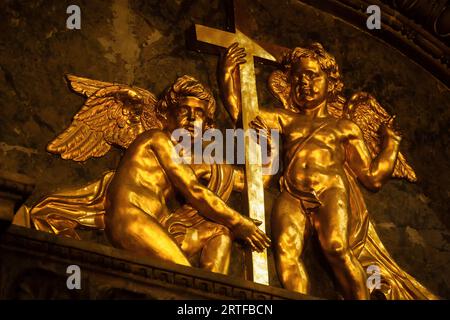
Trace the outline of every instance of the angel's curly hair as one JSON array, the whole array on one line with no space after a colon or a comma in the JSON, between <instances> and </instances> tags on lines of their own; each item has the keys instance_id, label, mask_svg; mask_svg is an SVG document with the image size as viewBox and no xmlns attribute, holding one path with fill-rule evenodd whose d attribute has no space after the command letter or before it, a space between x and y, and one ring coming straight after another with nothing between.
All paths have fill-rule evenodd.
<instances>
[{"instance_id":1,"label":"angel's curly hair","mask_svg":"<svg viewBox=\"0 0 450 320\"><path fill-rule=\"evenodd\" d=\"M206 117L205 122L206 128L212 128L214 121L214 116L216 107L216 103L214 97L211 92L207 89L195 78L187 75L182 76L177 78L175 82L166 90L162 97L158 102L157 108L160 113L165 114L173 107L178 105L180 97L192 96L208 102L205 112Z\"/></svg>"},{"instance_id":2,"label":"angel's curly hair","mask_svg":"<svg viewBox=\"0 0 450 320\"><path fill-rule=\"evenodd\" d=\"M328 53L320 43L316 42L305 48L297 47L285 54L281 60L281 64L287 78L291 76L292 68L294 64L299 62L303 58L312 58L316 60L327 75L328 81L328 90L329 94L328 109L331 114L341 116L345 100L342 92L344 86L338 66L335 57Z\"/></svg>"}]
</instances>

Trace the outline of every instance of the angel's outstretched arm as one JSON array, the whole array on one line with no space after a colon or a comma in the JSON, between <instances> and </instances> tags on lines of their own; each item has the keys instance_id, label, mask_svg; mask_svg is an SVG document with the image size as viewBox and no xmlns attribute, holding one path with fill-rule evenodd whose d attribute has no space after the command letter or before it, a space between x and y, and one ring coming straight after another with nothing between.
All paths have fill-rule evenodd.
<instances>
[{"instance_id":1,"label":"angel's outstretched arm","mask_svg":"<svg viewBox=\"0 0 450 320\"><path fill-rule=\"evenodd\" d=\"M207 188L200 183L191 167L187 164L182 163L169 137L161 131L154 131L151 136L151 147L161 165L176 189L180 191L189 203L195 208L204 216L214 221L224 225L230 228L235 236L248 242L253 249L260 251L267 247L270 242L269 238L249 219L241 215L237 212L226 205L226 203Z\"/></svg>"},{"instance_id":2,"label":"angel's outstretched arm","mask_svg":"<svg viewBox=\"0 0 450 320\"><path fill-rule=\"evenodd\" d=\"M383 134L384 138L382 147L380 152L373 160L364 141L362 132L357 125L350 121L344 121L344 125L346 133L346 159L350 167L355 173L362 184L371 191L378 191L382 186L392 175L399 150L399 145L401 138L391 129L389 124L383 125Z\"/></svg>"}]
</instances>

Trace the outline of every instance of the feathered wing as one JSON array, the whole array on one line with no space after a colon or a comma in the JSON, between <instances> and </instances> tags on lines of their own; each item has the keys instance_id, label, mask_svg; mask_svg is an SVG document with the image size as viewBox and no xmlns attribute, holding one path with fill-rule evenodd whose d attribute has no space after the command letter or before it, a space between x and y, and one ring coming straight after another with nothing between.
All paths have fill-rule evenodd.
<instances>
[{"instance_id":1,"label":"feathered wing","mask_svg":"<svg viewBox=\"0 0 450 320\"><path fill-rule=\"evenodd\" d=\"M99 90L99 89L114 85L116 83L112 83L100 81L68 74L65 77L70 86L71 89L78 93L87 97L89 97Z\"/></svg>"},{"instance_id":2,"label":"feathered wing","mask_svg":"<svg viewBox=\"0 0 450 320\"><path fill-rule=\"evenodd\" d=\"M100 157L106 154L113 145L118 147L127 148L141 132L154 128L162 128L156 108L157 98L148 91L137 87L98 81L80 77L68 75L67 79L71 88L76 92L86 96L87 100L81 109L74 117L70 126L57 137L46 148L51 153L60 154L63 159L71 159L77 161L84 161L92 157Z\"/></svg>"},{"instance_id":3,"label":"feathered wing","mask_svg":"<svg viewBox=\"0 0 450 320\"><path fill-rule=\"evenodd\" d=\"M345 110L345 115L359 126L362 131L365 142L373 158L380 152L380 147L382 142L382 138L379 133L379 129L382 124L390 119L391 117L377 101L374 97L367 93L361 92L353 95L346 105ZM400 178L404 178L411 182L415 182L417 180L416 175L412 167L407 162L403 154L399 152L393 174L393 177Z\"/></svg>"}]
</instances>

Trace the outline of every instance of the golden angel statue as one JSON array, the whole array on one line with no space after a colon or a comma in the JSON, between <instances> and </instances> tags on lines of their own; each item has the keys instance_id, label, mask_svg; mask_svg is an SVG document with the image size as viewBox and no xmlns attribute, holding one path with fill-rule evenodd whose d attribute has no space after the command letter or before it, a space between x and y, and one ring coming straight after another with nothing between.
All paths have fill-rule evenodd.
<instances>
[{"instance_id":1,"label":"golden angel statue","mask_svg":"<svg viewBox=\"0 0 450 320\"><path fill-rule=\"evenodd\" d=\"M298 47L284 54L279 70L274 71L269 78L270 91L283 103L281 108L260 109L258 120L261 127L279 130L282 138L284 168L280 183L280 194L275 202L271 216L272 238L278 275L283 286L288 289L304 293L308 292L308 278L302 259L305 241L314 231L317 235L318 242L334 274L343 297L347 299L365 299L381 295L388 299L432 299L437 298L396 264L385 249L370 221L358 183L375 192L392 176L416 181L415 173L398 150L401 138L393 128L393 119L370 94L357 93L348 101L342 96L343 84L336 60L317 42L306 48ZM235 43L227 49L221 68L220 85L224 95L225 105L235 122L241 117L237 67L245 61L246 52ZM366 271L369 266L377 266L381 273L381 287L368 289Z\"/></svg>"},{"instance_id":2,"label":"golden angel statue","mask_svg":"<svg viewBox=\"0 0 450 320\"><path fill-rule=\"evenodd\" d=\"M102 178L86 186L71 189L46 197L29 210L31 222L36 229L79 239L77 228L104 229L109 241L116 247L132 251L149 257L190 266L194 257L200 255L199 266L214 272L227 273L230 259L231 245L234 238L241 239L255 250L261 251L270 245L270 240L257 226L258 222L241 215L225 204L233 188L242 188L242 174L238 174L230 166L211 164L189 164L182 160L175 148L176 141L171 133L176 129L182 128L193 135L195 126L201 123L202 131L214 124L215 100L211 93L195 79L189 76L180 76L159 100L149 91L136 87L99 81L68 75L67 79L72 89L88 98L82 108L75 116L70 126L48 145L48 151L76 161L84 161L92 157L100 157L106 154L112 146L126 149L115 171L106 173ZM184 197L185 203L174 211L169 208L169 201L177 195ZM207 187L200 183L200 178L208 181Z\"/></svg>"}]
</instances>

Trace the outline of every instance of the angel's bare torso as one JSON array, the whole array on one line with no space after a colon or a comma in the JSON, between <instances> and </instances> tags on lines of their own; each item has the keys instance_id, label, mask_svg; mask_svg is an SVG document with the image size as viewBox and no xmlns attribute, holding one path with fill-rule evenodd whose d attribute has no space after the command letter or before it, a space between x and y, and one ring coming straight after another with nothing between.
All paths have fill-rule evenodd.
<instances>
[{"instance_id":1,"label":"angel's bare torso","mask_svg":"<svg viewBox=\"0 0 450 320\"><path fill-rule=\"evenodd\" d=\"M137 138L129 147L123 157L119 166L116 170L115 176L109 188L108 197L108 218L113 219L128 220L133 219L132 215L128 214L130 207L136 207L157 220L160 221L170 213L165 206L165 200L173 190L167 176L161 166L152 149L152 140L150 136L144 133Z\"/></svg>"},{"instance_id":2,"label":"angel's bare torso","mask_svg":"<svg viewBox=\"0 0 450 320\"><path fill-rule=\"evenodd\" d=\"M140 222L144 225L144 221L153 221L156 229L161 228L161 233L165 233L160 225L162 220L171 213L165 202L169 197L173 196L174 192L184 190L188 198L195 196L188 186L194 187L198 184L196 174L186 165L176 164L172 158L173 146L167 134L158 130L141 133L129 147L121 160L108 190L105 220L106 231L112 242L121 247L128 247L138 243L143 239L133 239L135 234L139 234ZM150 241L162 241L162 238L154 238ZM124 237L124 233L129 233L130 238ZM197 174L201 174L201 170L197 170Z\"/></svg>"},{"instance_id":3,"label":"angel's bare torso","mask_svg":"<svg viewBox=\"0 0 450 320\"><path fill-rule=\"evenodd\" d=\"M350 135L356 135L352 132L353 126L346 120L340 120L329 117L317 119L311 119L299 114L283 112L279 117L283 126L284 156L284 162L286 166L290 163L288 169L284 174L294 189L307 193L313 192L319 196L323 191L332 188L338 188L345 190L347 185L345 175L343 168L345 161L346 143ZM303 144L299 149L299 144Z\"/></svg>"},{"instance_id":4,"label":"angel's bare torso","mask_svg":"<svg viewBox=\"0 0 450 320\"><path fill-rule=\"evenodd\" d=\"M161 222L170 212L166 204L166 199L172 195L177 187L189 191L188 187L196 178L193 171L186 166L176 165L171 157L172 147L171 141L163 131L153 130L140 134L128 148L119 165L108 189L105 220L105 230L111 242L116 246L167 261L172 261L179 264L189 265L188 260L173 240L167 233Z\"/></svg>"},{"instance_id":5,"label":"angel's bare torso","mask_svg":"<svg viewBox=\"0 0 450 320\"><path fill-rule=\"evenodd\" d=\"M160 222L170 214L170 210L166 207L166 199L173 196L176 191L167 174L164 167L170 159L162 159L157 156L154 149L155 140L151 133L147 132L142 134L132 143L123 157L109 188L108 197L109 201L108 208L112 213L110 216L119 219L131 219L127 214L129 207L136 207ZM190 166L194 170L195 176L199 178L207 174L210 170L209 166L204 165L202 166ZM128 209L123 206L125 203L129 205Z\"/></svg>"},{"instance_id":6,"label":"angel's bare torso","mask_svg":"<svg viewBox=\"0 0 450 320\"><path fill-rule=\"evenodd\" d=\"M370 164L370 157L359 129L353 122L343 119L337 119L329 115L318 118L312 118L304 115L281 109L274 109L270 111L262 111L262 118L268 121L268 125L280 129L283 139L283 155L285 170L283 174L292 189L302 194L314 194L319 197L323 192L332 189L338 189L345 194L347 189L347 180L343 165L347 162L351 167L356 164L352 160L356 158L365 164ZM349 153L353 155L352 159L348 158Z\"/></svg>"}]
</instances>

